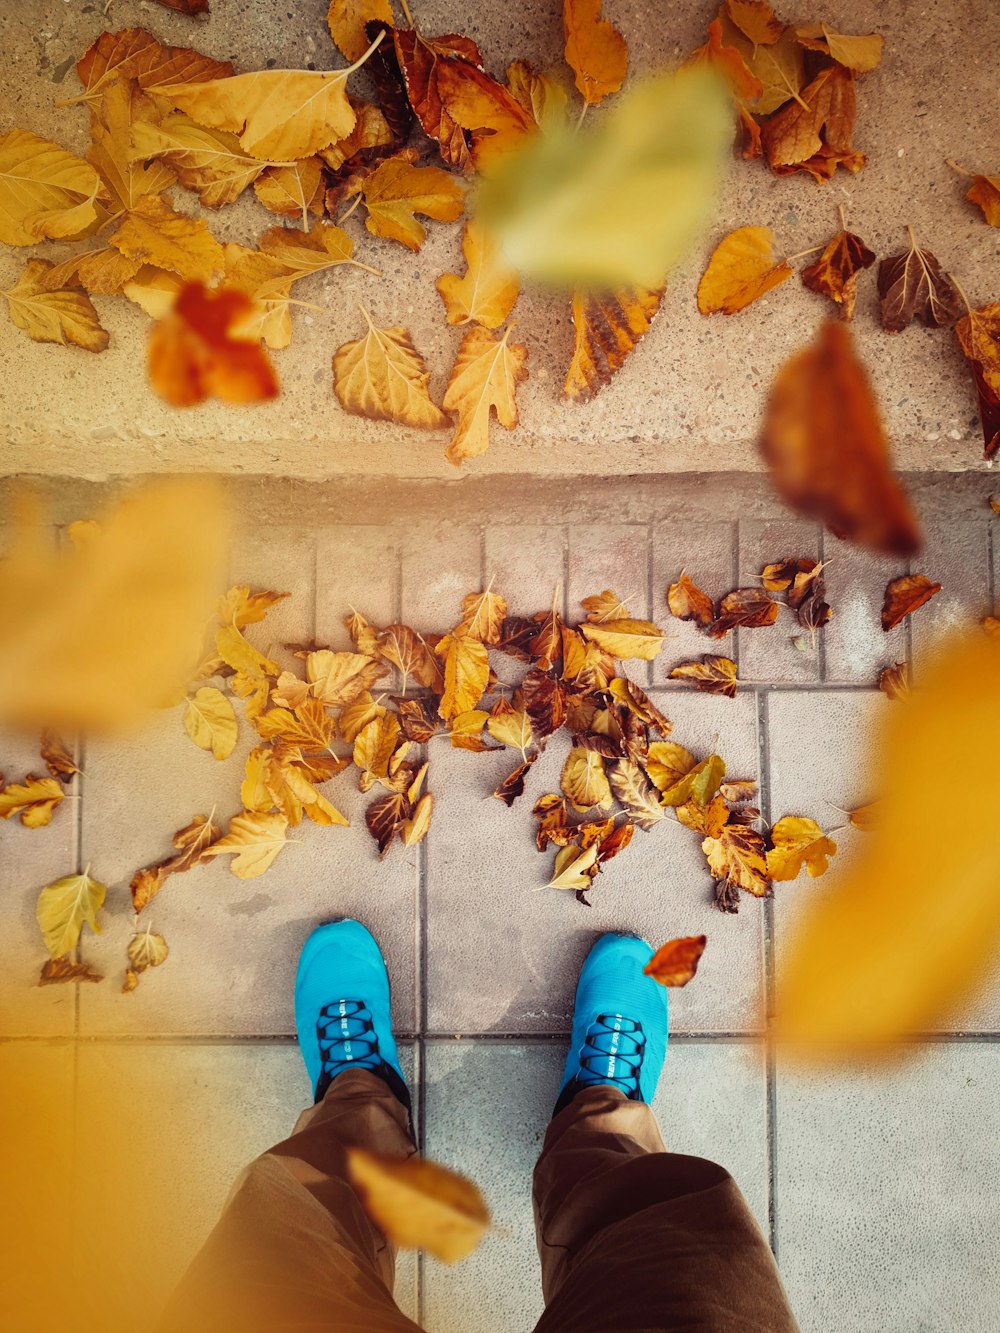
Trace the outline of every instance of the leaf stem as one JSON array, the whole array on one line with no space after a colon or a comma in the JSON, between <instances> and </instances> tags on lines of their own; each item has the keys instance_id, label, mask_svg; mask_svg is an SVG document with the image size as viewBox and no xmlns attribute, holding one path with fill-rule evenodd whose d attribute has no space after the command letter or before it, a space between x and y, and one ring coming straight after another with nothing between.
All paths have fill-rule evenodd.
<instances>
[{"instance_id":1,"label":"leaf stem","mask_svg":"<svg viewBox=\"0 0 1000 1333\"><path fill-rule=\"evenodd\" d=\"M336 225L341 226L346 219L350 217L362 200L362 193L359 191L353 203L341 217L337 221Z\"/></svg>"},{"instance_id":2,"label":"leaf stem","mask_svg":"<svg viewBox=\"0 0 1000 1333\"><path fill-rule=\"evenodd\" d=\"M792 261L820 251L825 248L821 245L816 246L786 257L784 262L788 263Z\"/></svg>"},{"instance_id":3,"label":"leaf stem","mask_svg":"<svg viewBox=\"0 0 1000 1333\"><path fill-rule=\"evenodd\" d=\"M968 178L972 177L976 174L957 164L953 159L946 159L946 164L957 173Z\"/></svg>"},{"instance_id":4,"label":"leaf stem","mask_svg":"<svg viewBox=\"0 0 1000 1333\"><path fill-rule=\"evenodd\" d=\"M956 278L952 274L948 274L962 298L970 317L973 313L973 310L964 290Z\"/></svg>"},{"instance_id":5,"label":"leaf stem","mask_svg":"<svg viewBox=\"0 0 1000 1333\"><path fill-rule=\"evenodd\" d=\"M415 27L411 12L407 3L407 0L400 0L401 7L408 25L411 29Z\"/></svg>"},{"instance_id":6,"label":"leaf stem","mask_svg":"<svg viewBox=\"0 0 1000 1333\"><path fill-rule=\"evenodd\" d=\"M838 214L842 230L846 232L847 230L846 213L843 202L838 205Z\"/></svg>"}]
</instances>

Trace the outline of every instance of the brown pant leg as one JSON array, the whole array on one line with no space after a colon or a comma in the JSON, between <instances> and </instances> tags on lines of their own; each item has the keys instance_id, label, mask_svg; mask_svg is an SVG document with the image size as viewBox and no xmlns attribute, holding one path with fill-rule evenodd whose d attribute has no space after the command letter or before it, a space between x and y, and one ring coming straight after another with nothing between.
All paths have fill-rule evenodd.
<instances>
[{"instance_id":1,"label":"brown pant leg","mask_svg":"<svg viewBox=\"0 0 1000 1333\"><path fill-rule=\"evenodd\" d=\"M535 1333L689 1329L795 1333L796 1325L784 1295L773 1256L735 1182L723 1168L704 1159L667 1152L650 1108L628 1100L616 1089L605 1084L582 1092L551 1121L535 1172L533 1197L546 1308Z\"/></svg>"},{"instance_id":2,"label":"brown pant leg","mask_svg":"<svg viewBox=\"0 0 1000 1333\"><path fill-rule=\"evenodd\" d=\"M383 1236L368 1219L347 1179L345 1147L358 1146L386 1155L410 1156L416 1151L410 1135L407 1112L382 1080L367 1071L353 1070L340 1075L331 1084L322 1102L302 1113L290 1137L254 1161L236 1183L222 1217L183 1278L168 1307L162 1333L217 1333L221 1330L322 1330L326 1333L419 1333L418 1327L393 1302L394 1253Z\"/></svg>"}]
</instances>

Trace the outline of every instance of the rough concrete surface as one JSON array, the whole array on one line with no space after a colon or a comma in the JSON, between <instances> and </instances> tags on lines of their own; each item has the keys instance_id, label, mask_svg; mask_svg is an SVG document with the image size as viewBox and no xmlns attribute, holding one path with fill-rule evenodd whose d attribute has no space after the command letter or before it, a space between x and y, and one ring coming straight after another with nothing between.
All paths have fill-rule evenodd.
<instances>
[{"instance_id":1,"label":"rough concrete surface","mask_svg":"<svg viewBox=\"0 0 1000 1333\"><path fill-rule=\"evenodd\" d=\"M520 393L521 425L512 433L493 426L490 452L466 465L469 474L610 474L760 468L754 442L764 394L776 367L811 334L830 306L794 279L737 317L703 319L695 309L695 287L709 251L728 230L753 223L773 227L778 252L792 255L827 241L837 228L837 205L881 257L901 249L909 222L977 304L996 298L1000 236L963 197L965 185L945 164L950 157L975 170L996 171L995 54L1000 45L1000 9L988 0L953 0L916 4L903 0L829 0L818 12L781 11L786 18L820 17L839 31L884 33L886 58L860 82L856 142L870 158L863 172L820 187L805 177L775 178L758 162L733 164L710 231L670 283L665 310L615 383L588 405L559 402L573 334L565 302L537 292L525 292L515 313L518 338L528 346L531 377ZM312 478L351 474L451 478L456 473L442 457L448 433L415 431L346 415L332 395L330 354L361 331L359 300L382 322L407 324L433 371L432 392L440 396L462 331L447 326L433 280L460 264L460 227L430 223L428 240L418 256L366 233L358 213L348 222L360 259L382 270L382 279L347 266L298 285L295 295L323 309L296 311L293 344L277 356L284 394L278 402L243 411L214 404L177 412L153 397L144 379L145 316L121 297L96 298L113 343L101 356L33 344L0 314L3 471L91 477L191 469ZM106 16L98 0L21 0L0 14L5 76L0 92L0 133L17 124L81 152L87 143L86 113L53 105L77 88L72 62L102 30L144 24L161 38L233 60L240 72L270 66L334 68L343 63L326 35L326 0L265 4L216 0L210 20L197 23L147 2L115 0ZM855 331L879 395L899 466L907 470L983 467L974 393L952 334L915 327L892 339L876 323L874 274L863 275ZM454 0L419 0L416 19L426 32L463 31L480 42L489 69L499 75L513 57L560 68L561 33L557 0L516 6L456 4ZM664 9L645 0L610 0L606 11L627 37L635 71L673 63L701 43L715 5L689 0ZM249 193L210 220L220 239L250 243L275 221ZM0 286L14 282L29 251L0 254ZM59 259L72 247L51 243L37 252ZM177 189L179 207L197 213L194 196Z\"/></svg>"}]
</instances>

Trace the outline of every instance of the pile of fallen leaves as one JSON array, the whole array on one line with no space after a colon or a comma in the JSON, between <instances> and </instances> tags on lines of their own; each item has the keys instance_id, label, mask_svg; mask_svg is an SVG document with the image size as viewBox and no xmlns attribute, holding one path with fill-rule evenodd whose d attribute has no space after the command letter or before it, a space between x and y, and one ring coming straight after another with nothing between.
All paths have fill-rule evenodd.
<instances>
[{"instance_id":1,"label":"pile of fallen leaves","mask_svg":"<svg viewBox=\"0 0 1000 1333\"><path fill-rule=\"evenodd\" d=\"M287 645L303 666L289 672L259 651L243 634L287 594L236 586L218 601L216 629L187 691L182 723L194 743L221 762L233 755L240 734L235 699L258 739L246 759L239 812L223 828L211 810L174 833L172 855L132 876L131 897L136 914L146 910L170 878L220 855L232 855L231 869L240 879L254 878L267 871L304 818L323 826L346 826L348 822L321 788L353 766L359 791L375 793L364 815L381 858L398 842L412 848L428 836L433 810L427 746L438 742L471 752L508 751L513 765L492 795L509 806L523 796L533 767L552 738L562 732L570 739L558 791L540 793L533 802L538 850L556 849L548 888L572 891L583 904L608 863L628 848L635 834L672 819L697 834L720 910L737 912L741 890L759 899L771 895L773 882L823 874L837 846L812 819L786 815L768 828L753 802L754 782L729 775L720 754L697 756L672 738L672 723L648 693L622 670L622 663L653 661L661 651L664 629L631 615L625 603L610 589L584 599L582 621L568 624L555 605L530 617L511 616L504 597L491 587L463 598L460 620L447 632L422 634L404 623L378 627L356 610L345 618L354 651L340 651L318 644ZM736 588L715 601L682 572L665 594L671 615L697 624L710 640L740 629L772 627L784 616L814 634L830 620L821 563L790 556L763 567L759 587ZM95 929L107 889L86 868L42 889L37 914L51 956L42 973L43 982L100 980L96 973L71 958L85 923ZM28 828L46 825L63 797L62 786L77 770L67 745L47 733L41 750L52 777L29 777L0 791L0 817L18 815ZM672 669L672 678L732 699L737 693L736 663L709 653ZM941 588L921 575L895 579L887 586L881 624L887 630ZM142 972L163 962L169 952L163 936L137 928L129 942L124 991L134 990ZM896 699L909 689L905 665L882 671L879 687ZM850 815L857 828L871 828L872 810L868 806Z\"/></svg>"}]
</instances>

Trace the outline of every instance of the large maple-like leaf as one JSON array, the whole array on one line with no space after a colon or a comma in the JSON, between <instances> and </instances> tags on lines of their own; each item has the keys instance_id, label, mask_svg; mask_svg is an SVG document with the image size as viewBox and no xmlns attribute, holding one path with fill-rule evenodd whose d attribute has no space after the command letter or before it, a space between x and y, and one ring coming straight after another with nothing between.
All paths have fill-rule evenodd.
<instances>
[{"instance_id":1,"label":"large maple-like leaf","mask_svg":"<svg viewBox=\"0 0 1000 1333\"><path fill-rule=\"evenodd\" d=\"M315 154L351 132L356 117L347 97L345 83L354 67L331 72L300 70L267 70L200 82L177 82L157 87L157 92L200 124L235 133L245 151L255 157L272 160L300 159Z\"/></svg>"},{"instance_id":2,"label":"large maple-like leaf","mask_svg":"<svg viewBox=\"0 0 1000 1333\"><path fill-rule=\"evenodd\" d=\"M587 106L599 103L607 95L618 91L624 82L628 66L628 49L624 38L615 26L601 16L601 0L563 0L563 22L566 60L574 72L576 85Z\"/></svg>"},{"instance_id":3,"label":"large maple-like leaf","mask_svg":"<svg viewBox=\"0 0 1000 1333\"><path fill-rule=\"evenodd\" d=\"M378 420L390 420L417 427L438 428L447 424L447 417L431 400L428 389L430 374L423 359L414 346L407 330L398 326L382 328L376 326L365 308L360 308L368 324L368 331L362 338L339 346L333 357L334 390L343 407L350 412Z\"/></svg>"},{"instance_id":4,"label":"large maple-like leaf","mask_svg":"<svg viewBox=\"0 0 1000 1333\"><path fill-rule=\"evenodd\" d=\"M572 301L572 318L574 329L574 348L563 389L566 398L582 401L590 399L615 376L631 352L648 331L661 305L664 287L619 289L613 292L575 292Z\"/></svg>"},{"instance_id":5,"label":"large maple-like leaf","mask_svg":"<svg viewBox=\"0 0 1000 1333\"><path fill-rule=\"evenodd\" d=\"M792 270L786 260L776 260L773 253L773 235L768 227L743 227L729 234L718 243L699 283L697 300L700 313L707 315L720 312L729 315L741 310L792 276Z\"/></svg>"},{"instance_id":6,"label":"large maple-like leaf","mask_svg":"<svg viewBox=\"0 0 1000 1333\"><path fill-rule=\"evenodd\" d=\"M498 328L509 315L519 295L520 283L518 272L504 258L502 251L481 223L471 220L465 225L462 246L468 269L463 277L448 273L438 278L436 285L445 305L447 321L451 324L464 324L474 322L490 329Z\"/></svg>"},{"instance_id":7,"label":"large maple-like leaf","mask_svg":"<svg viewBox=\"0 0 1000 1333\"><path fill-rule=\"evenodd\" d=\"M192 406L213 395L231 403L252 403L275 397L279 392L277 378L270 360L258 340L235 337L232 328L253 311L250 301L241 293L225 289L210 291L198 284L189 284L180 292L173 311L151 330L148 347L149 380L161 397L177 407Z\"/></svg>"},{"instance_id":8,"label":"large maple-like leaf","mask_svg":"<svg viewBox=\"0 0 1000 1333\"><path fill-rule=\"evenodd\" d=\"M918 525L906 495L890 469L889 447L866 372L855 354L850 332L842 322L827 320L813 343L784 364L772 385L759 445L781 496L799 512L825 523L832 531L878 551L905 556L918 550L920 539Z\"/></svg>"},{"instance_id":9,"label":"large maple-like leaf","mask_svg":"<svg viewBox=\"0 0 1000 1333\"><path fill-rule=\"evenodd\" d=\"M20 246L33 245L44 239L68 239L83 235L98 219L97 197L102 188L101 178L93 165L31 132L14 128L0 138L0 242Z\"/></svg>"},{"instance_id":10,"label":"large maple-like leaf","mask_svg":"<svg viewBox=\"0 0 1000 1333\"><path fill-rule=\"evenodd\" d=\"M515 395L518 384L527 378L527 348L508 342L510 330L498 341L482 328L474 327L466 333L453 366L443 401L444 410L458 413L458 425L444 456L458 466L464 459L485 453L489 445L489 423L492 411L502 426L512 430L519 422Z\"/></svg>"},{"instance_id":11,"label":"large maple-like leaf","mask_svg":"<svg viewBox=\"0 0 1000 1333\"><path fill-rule=\"evenodd\" d=\"M906 251L882 260L879 266L878 282L883 328L890 333L901 332L915 317L927 327L943 327L955 324L966 308L962 295L951 276L942 270L938 261L931 252L918 247L912 228L908 228L910 245Z\"/></svg>"},{"instance_id":12,"label":"large maple-like leaf","mask_svg":"<svg viewBox=\"0 0 1000 1333\"><path fill-rule=\"evenodd\" d=\"M0 292L6 301L11 320L34 340L64 345L73 344L91 352L102 352L108 346L109 336L101 324L96 310L84 291L65 288L52 289L49 280L53 265L47 259L34 259L29 262L20 278L9 288Z\"/></svg>"},{"instance_id":13,"label":"large maple-like leaf","mask_svg":"<svg viewBox=\"0 0 1000 1333\"><path fill-rule=\"evenodd\" d=\"M232 854L234 859L230 867L233 874L242 879L255 878L266 871L287 842L288 821L284 814L245 812L231 819L228 833L203 851L205 856Z\"/></svg>"}]
</instances>

